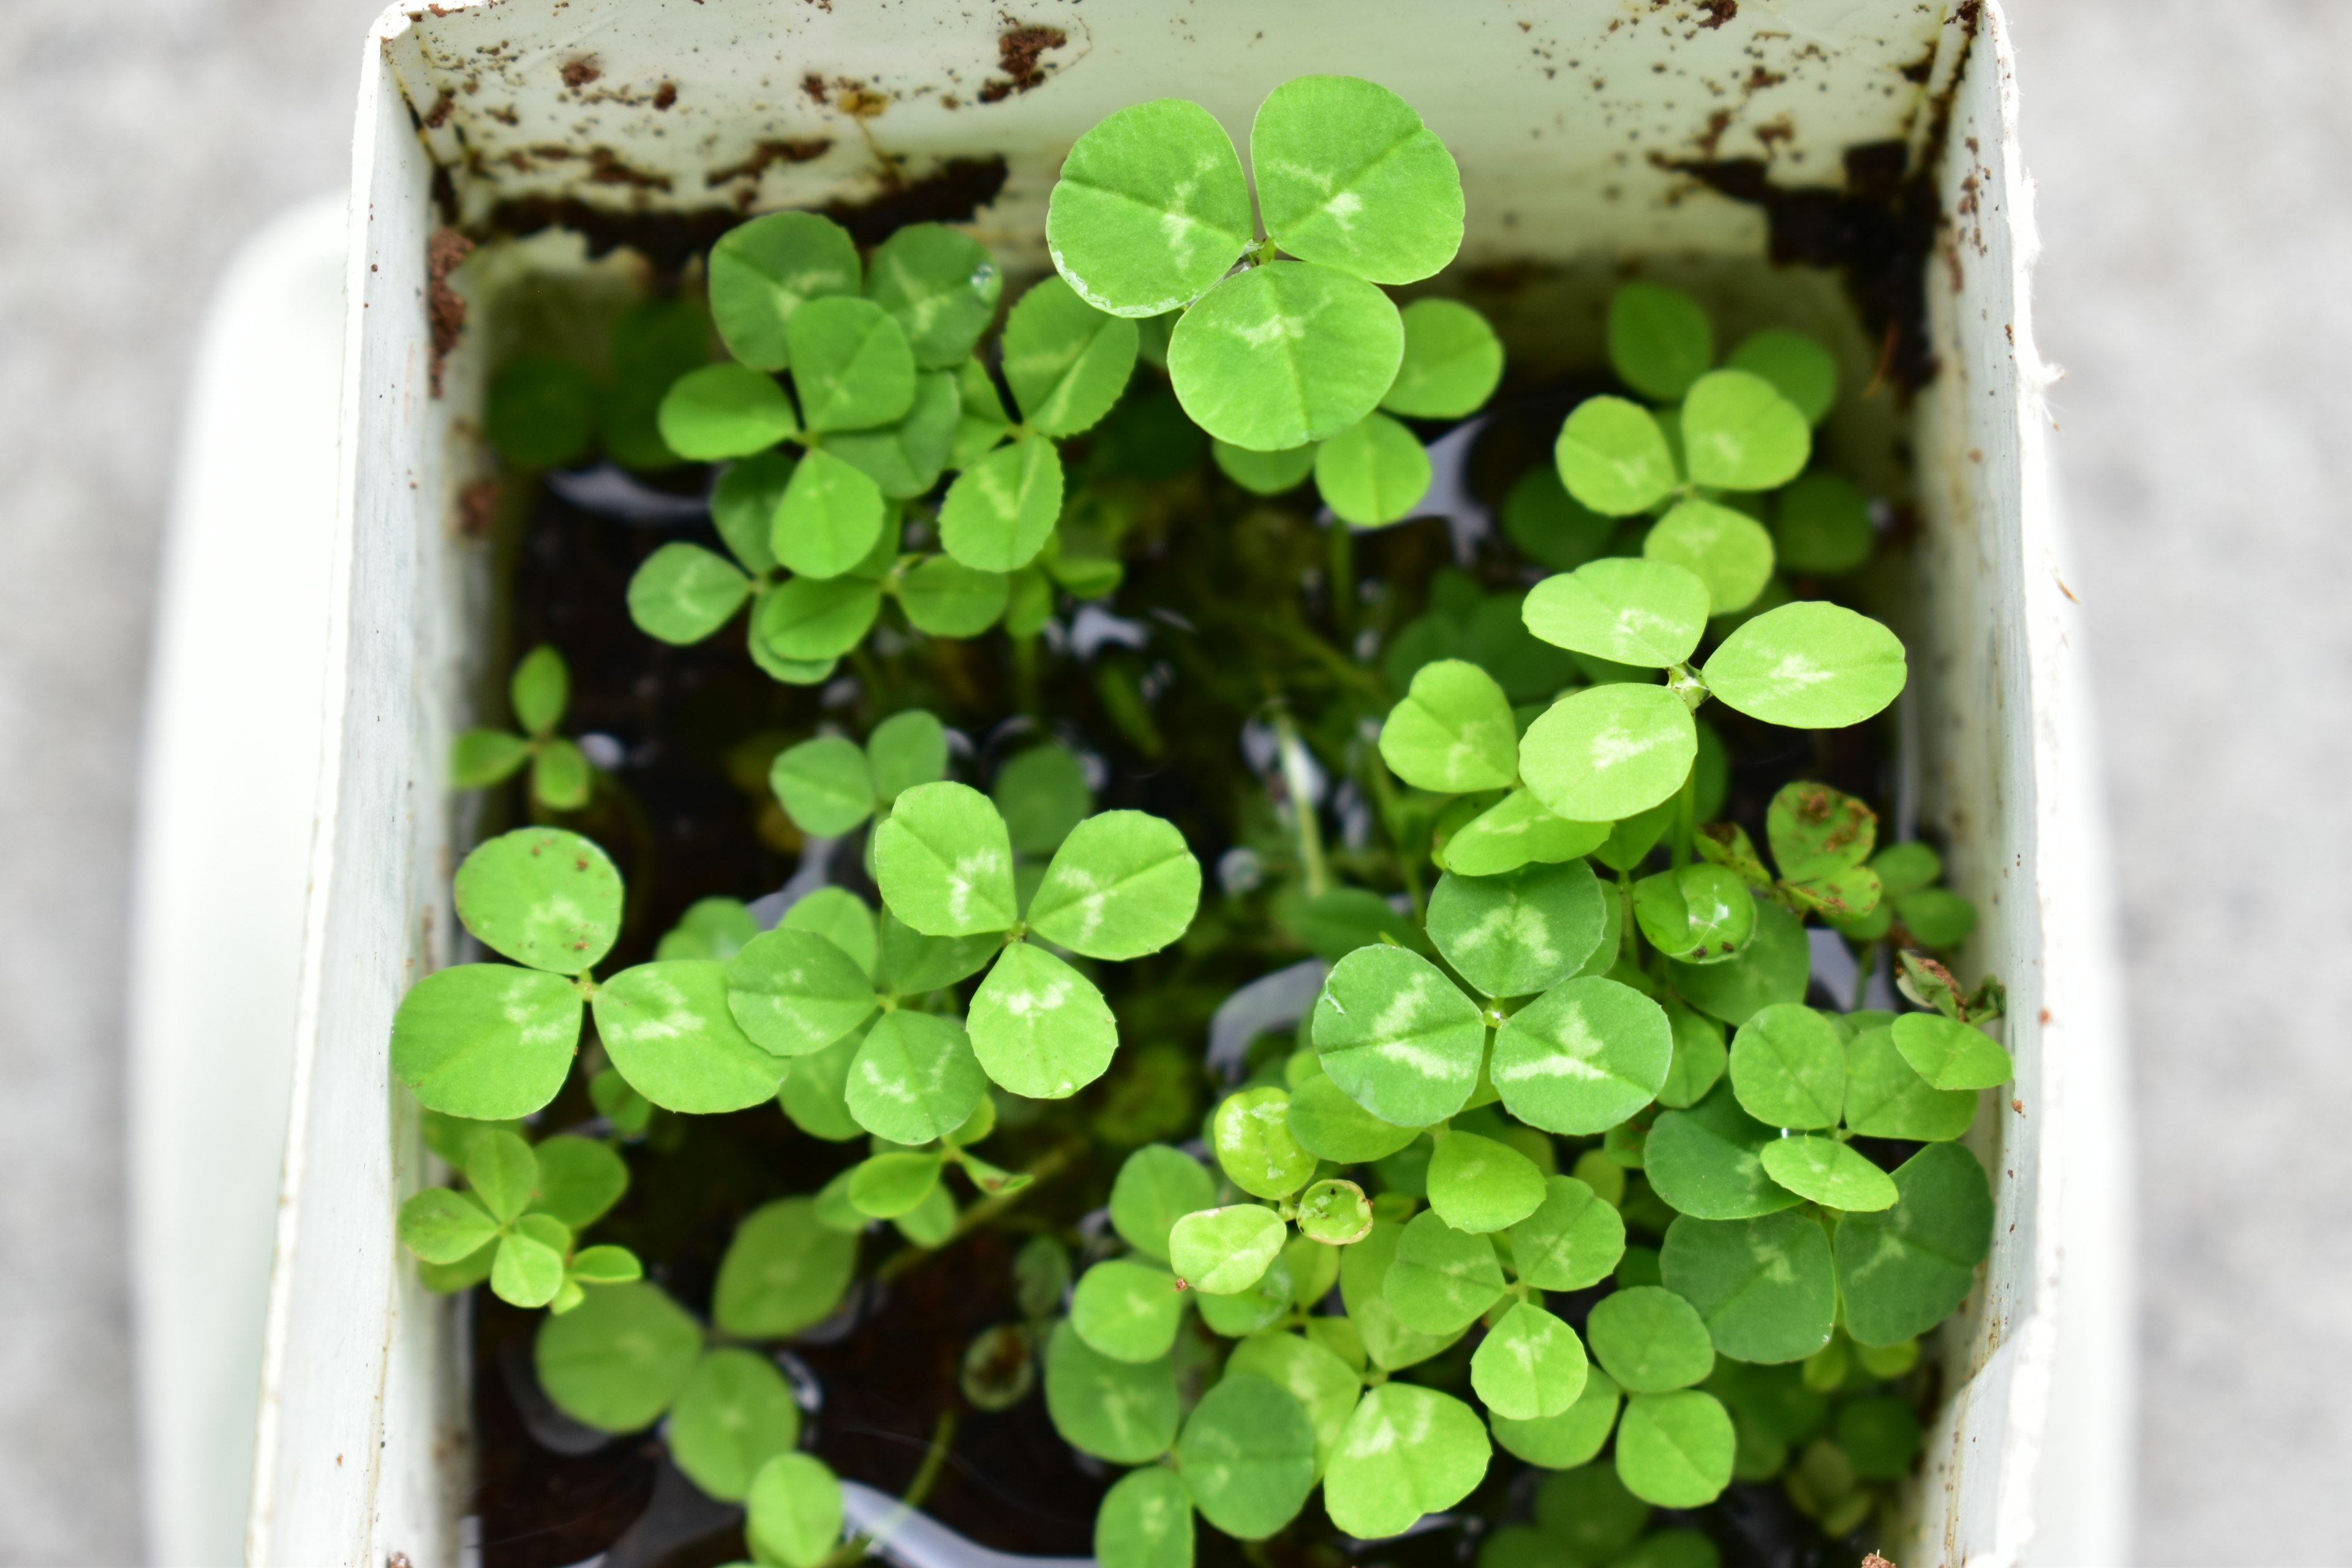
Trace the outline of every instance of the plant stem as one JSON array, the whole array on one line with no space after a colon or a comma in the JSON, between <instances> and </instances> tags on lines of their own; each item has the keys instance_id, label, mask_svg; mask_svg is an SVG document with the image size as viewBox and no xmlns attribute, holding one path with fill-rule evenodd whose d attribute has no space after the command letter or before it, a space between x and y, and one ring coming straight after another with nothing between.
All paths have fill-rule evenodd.
<instances>
[{"instance_id":1,"label":"plant stem","mask_svg":"<svg viewBox=\"0 0 2352 1568\"><path fill-rule=\"evenodd\" d=\"M1021 710L1038 727L1041 733L1049 732L1042 709L1039 682L1038 636L1033 635L1013 638L1016 695Z\"/></svg>"},{"instance_id":2,"label":"plant stem","mask_svg":"<svg viewBox=\"0 0 2352 1568\"><path fill-rule=\"evenodd\" d=\"M1692 862L1696 826L1696 760L1678 794L1672 852L1672 866L1678 870Z\"/></svg>"},{"instance_id":3,"label":"plant stem","mask_svg":"<svg viewBox=\"0 0 2352 1568\"><path fill-rule=\"evenodd\" d=\"M934 1249L909 1246L877 1268L873 1277L878 1284L896 1279L986 1224L1058 1173L1082 1152L1085 1144L1072 1142L1049 1152L1026 1173L1033 1180L1017 1189L978 1202L963 1212L947 1237Z\"/></svg>"},{"instance_id":4,"label":"plant stem","mask_svg":"<svg viewBox=\"0 0 2352 1568\"><path fill-rule=\"evenodd\" d=\"M923 1461L891 1514L872 1531L859 1532L824 1559L822 1568L847 1568L866 1557L925 1501L936 1485L950 1450L957 1426L957 1411L951 1406L940 1415Z\"/></svg>"},{"instance_id":5,"label":"plant stem","mask_svg":"<svg viewBox=\"0 0 2352 1568\"><path fill-rule=\"evenodd\" d=\"M1333 517L1328 544L1329 583L1330 618L1343 647L1352 647L1356 590L1351 527L1342 520Z\"/></svg>"},{"instance_id":6,"label":"plant stem","mask_svg":"<svg viewBox=\"0 0 2352 1568\"><path fill-rule=\"evenodd\" d=\"M1407 851L1399 820L1402 810L1393 782L1376 746L1367 745L1364 775L1381 812L1417 923L1426 923L1426 907L1423 883L1417 858Z\"/></svg>"},{"instance_id":7,"label":"plant stem","mask_svg":"<svg viewBox=\"0 0 2352 1568\"><path fill-rule=\"evenodd\" d=\"M1315 898L1328 890L1329 878L1312 792L1312 761L1287 707L1277 706L1274 711L1282 772L1292 808L1307 896Z\"/></svg>"}]
</instances>

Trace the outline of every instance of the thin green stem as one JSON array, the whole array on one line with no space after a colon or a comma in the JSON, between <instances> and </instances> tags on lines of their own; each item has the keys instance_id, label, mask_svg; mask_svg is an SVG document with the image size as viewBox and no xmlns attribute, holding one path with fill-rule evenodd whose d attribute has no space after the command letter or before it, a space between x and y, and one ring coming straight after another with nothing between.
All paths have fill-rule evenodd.
<instances>
[{"instance_id":1,"label":"thin green stem","mask_svg":"<svg viewBox=\"0 0 2352 1568\"><path fill-rule=\"evenodd\" d=\"M1417 923L1426 923L1426 903L1418 858L1408 851L1401 826L1402 805L1385 763L1375 747L1366 746L1365 779L1379 807Z\"/></svg>"},{"instance_id":2,"label":"thin green stem","mask_svg":"<svg viewBox=\"0 0 2352 1568\"><path fill-rule=\"evenodd\" d=\"M1312 793L1312 762L1305 743L1286 706L1276 706L1272 719L1276 731L1281 769L1289 796L1307 896L1318 897L1329 889L1329 875Z\"/></svg>"},{"instance_id":3,"label":"thin green stem","mask_svg":"<svg viewBox=\"0 0 2352 1568\"><path fill-rule=\"evenodd\" d=\"M1330 613L1332 623L1344 648L1353 645L1357 590L1353 555L1352 530L1347 522L1335 517L1330 525L1328 543Z\"/></svg>"},{"instance_id":4,"label":"thin green stem","mask_svg":"<svg viewBox=\"0 0 2352 1568\"><path fill-rule=\"evenodd\" d=\"M923 1461L893 1511L874 1529L855 1535L824 1559L822 1568L846 1568L865 1559L925 1502L930 1490L934 1489L951 1449L958 1421L958 1413L952 1406L940 1414Z\"/></svg>"},{"instance_id":5,"label":"thin green stem","mask_svg":"<svg viewBox=\"0 0 2352 1568\"><path fill-rule=\"evenodd\" d=\"M1696 765L1695 762L1678 794L1672 851L1672 866L1678 870L1692 862L1696 833Z\"/></svg>"},{"instance_id":6,"label":"thin green stem","mask_svg":"<svg viewBox=\"0 0 2352 1568\"><path fill-rule=\"evenodd\" d=\"M982 1201L964 1210L947 1237L936 1247L909 1247L886 1261L875 1272L876 1282L887 1282L902 1275L989 1223L1067 1167L1086 1147L1082 1142L1067 1142L1048 1152L1025 1173L1033 1179L1017 1189Z\"/></svg>"}]
</instances>

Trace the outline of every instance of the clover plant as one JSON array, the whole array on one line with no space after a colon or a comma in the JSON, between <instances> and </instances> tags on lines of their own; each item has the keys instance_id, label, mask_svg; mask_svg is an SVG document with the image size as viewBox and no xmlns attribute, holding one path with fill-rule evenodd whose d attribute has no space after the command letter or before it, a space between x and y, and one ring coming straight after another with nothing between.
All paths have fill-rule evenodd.
<instances>
[{"instance_id":1,"label":"clover plant","mask_svg":"<svg viewBox=\"0 0 2352 1568\"><path fill-rule=\"evenodd\" d=\"M690 289L615 323L610 380L526 355L494 384L489 435L519 468L577 460L593 442L624 465L710 464L714 542L659 544L628 584L627 615L663 644L705 641L749 605L749 654L793 724L756 753L806 857L781 916L706 886L635 965L619 872L597 841L548 826L488 837L456 872L457 917L488 955L429 973L400 1003L391 1055L456 1183L409 1198L399 1232L430 1284L540 1309L538 1380L565 1415L614 1434L655 1426L689 1480L742 1509L756 1561L813 1568L865 1552L773 1351L856 1331L887 1284L994 1231L1003 1315L939 1357L955 1385L908 1505L946 1462L957 1412L1042 1411L1106 1487L1093 1531L1103 1568L1176 1568L1212 1532L1349 1552L1452 1512L1481 1514L1480 1563L1717 1564L1710 1510L1734 1483L1769 1483L1832 1537L1863 1529L1919 1453L1923 1342L1969 1298L1993 1238L1992 1189L1968 1138L1985 1096L2011 1079L1996 978L1959 979L1977 914L1924 842L1888 843L1864 799L1801 776L1766 798L1732 768L1878 719L1908 677L1901 640L1835 595L1877 549L1873 501L1815 448L1840 396L1835 361L1810 337L1767 328L1724 354L1697 300L1643 280L1612 296L1606 341L1621 391L1578 403L1501 501L1502 536L1475 562L1354 582L1351 538L1414 517L1432 479L1424 436L1487 411L1507 371L1501 339L1468 304L1385 290L1437 279L1461 247L1465 199L1452 156L1407 103L1370 81L1310 76L1267 96L1241 153L1206 109L1172 98L1120 109L1070 149L1047 209L1048 274L1003 314L998 265L960 230L918 223L864 255L840 226L803 212L751 218L710 251L707 321ZM771 1100L826 1177L745 1194L706 1293L638 1228L634 1247L584 1238L630 1218L630 1172ZM569 810L562 660L542 647L515 675L516 733L472 731L458 744L461 784L532 769L538 805ZM1181 1040L1311 957L1311 1005L1200 1059ZM1809 920L1843 938L1886 1007L1816 1007ZM1239 805L1198 768L1254 768ZM1285 499L1312 478L1323 517Z\"/></svg>"},{"instance_id":2,"label":"clover plant","mask_svg":"<svg viewBox=\"0 0 2352 1568\"><path fill-rule=\"evenodd\" d=\"M509 682L509 703L523 733L479 727L461 732L452 744L451 782L459 788L479 788L499 784L529 764L530 798L550 812L575 811L587 804L593 792L594 773L585 756L573 742L556 733L569 702L570 675L565 662L554 647L543 645L534 648L518 664Z\"/></svg>"}]
</instances>

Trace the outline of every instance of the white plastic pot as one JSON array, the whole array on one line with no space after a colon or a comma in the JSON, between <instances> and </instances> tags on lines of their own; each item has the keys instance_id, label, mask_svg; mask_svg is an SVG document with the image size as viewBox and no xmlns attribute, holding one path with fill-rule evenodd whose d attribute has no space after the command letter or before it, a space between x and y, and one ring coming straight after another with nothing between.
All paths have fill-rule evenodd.
<instances>
[{"instance_id":1,"label":"white plastic pot","mask_svg":"<svg viewBox=\"0 0 2352 1568\"><path fill-rule=\"evenodd\" d=\"M1824 331L1859 387L1882 357L1833 279L1767 262L1767 216L1671 165L1764 158L1775 186L1836 185L1848 147L1898 142L1927 169L1939 227L1923 268L1937 377L1908 402L1884 392L1841 413L1825 437L1843 462L1900 483L1895 454L1907 442L1922 525L1913 582L1885 606L1911 643L1916 772L1903 810L1952 846L1951 879L1985 914L1964 966L2007 981L2017 1104L1982 1118L2000 1220L1985 1279L1941 1344L1948 1387L1902 1565L2126 1561L2127 1270L2121 1184L2123 1099L2102 845L2078 656L2083 623L2063 580L2025 279L2034 244L2005 29L1997 5L1887 0L1286 0L1277 5L1037 0L1013 14L930 0L463 0L388 12L369 42L356 143L328 708L249 1542L257 1564L456 1563L468 1476L462 1349L449 1306L422 1291L393 1241L394 1210L424 1173L413 1108L387 1074L388 1026L404 987L454 951L446 889L456 837L443 764L478 677L487 613L483 549L459 531L459 491L488 471L477 424L503 305L536 273L593 271L578 243L554 233L481 257L467 272L474 312L434 392L427 240L446 211L472 226L519 202L572 216L719 213L924 192L950 159L1003 160L1003 191L971 225L1013 267L1040 268L1043 208L1061 153L1100 115L1135 100L1176 93L1206 102L1239 137L1264 92L1304 71L1359 73L1403 92L1456 152L1470 203L1463 275L1528 355L1593 358L1605 289L1626 263L1691 284L1732 328L1779 320Z\"/></svg>"}]
</instances>

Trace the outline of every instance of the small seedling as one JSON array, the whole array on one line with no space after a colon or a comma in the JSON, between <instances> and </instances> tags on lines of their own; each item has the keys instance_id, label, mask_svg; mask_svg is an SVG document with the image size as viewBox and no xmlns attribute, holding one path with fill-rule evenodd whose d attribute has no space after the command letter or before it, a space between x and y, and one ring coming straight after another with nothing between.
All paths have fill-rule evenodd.
<instances>
[{"instance_id":1,"label":"small seedling","mask_svg":"<svg viewBox=\"0 0 2352 1568\"><path fill-rule=\"evenodd\" d=\"M557 733L569 702L570 679L567 665L554 647L541 644L518 664L509 683L509 705L523 733L484 728L465 731L452 742L451 782L459 788L483 788L501 783L529 764L531 801L549 812L577 811L587 805L593 792L595 773L577 744Z\"/></svg>"}]
</instances>

